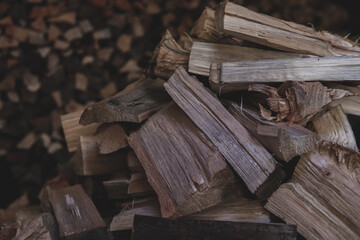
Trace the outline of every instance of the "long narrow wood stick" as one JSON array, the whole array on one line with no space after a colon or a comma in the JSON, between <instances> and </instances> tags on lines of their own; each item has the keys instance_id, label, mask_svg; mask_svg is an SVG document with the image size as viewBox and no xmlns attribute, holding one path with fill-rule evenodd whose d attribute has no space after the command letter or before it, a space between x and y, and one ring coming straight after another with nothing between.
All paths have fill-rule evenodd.
<instances>
[{"instance_id":1,"label":"long narrow wood stick","mask_svg":"<svg viewBox=\"0 0 360 240\"><path fill-rule=\"evenodd\" d=\"M215 14L215 23L218 31L250 41L280 50L291 52L311 54L321 56L360 56L360 49L359 45L341 37L329 33L324 31L318 32L311 28L298 24L281 20L265 15L257 13L231 2L226 2L219 5Z\"/></svg>"}]
</instances>

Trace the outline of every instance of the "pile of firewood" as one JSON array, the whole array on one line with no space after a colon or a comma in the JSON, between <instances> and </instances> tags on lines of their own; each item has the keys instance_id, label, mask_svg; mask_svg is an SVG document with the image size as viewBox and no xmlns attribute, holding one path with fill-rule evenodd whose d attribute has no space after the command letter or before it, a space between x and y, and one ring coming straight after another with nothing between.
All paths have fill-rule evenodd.
<instances>
[{"instance_id":1,"label":"pile of firewood","mask_svg":"<svg viewBox=\"0 0 360 240\"><path fill-rule=\"evenodd\" d=\"M1 231L1 235L21 239L117 239L125 232L132 230L132 239L295 239L300 235L308 239L360 239L360 156L355 136L346 114L360 116L360 89L356 84L360 79L360 45L324 31L319 32L305 26L259 14L234 3L228 2L219 5L215 10L205 9L190 33L180 37L177 43L168 30L155 50L145 76L137 75L137 80L115 95L93 104L88 105L85 109L62 115L61 120L68 151L74 153L66 169L60 170L59 176L43 185L40 195L42 213L28 208L22 213L18 226L9 226ZM79 185L73 173L86 179ZM13 207L27 203L20 198Z\"/></svg>"}]
</instances>

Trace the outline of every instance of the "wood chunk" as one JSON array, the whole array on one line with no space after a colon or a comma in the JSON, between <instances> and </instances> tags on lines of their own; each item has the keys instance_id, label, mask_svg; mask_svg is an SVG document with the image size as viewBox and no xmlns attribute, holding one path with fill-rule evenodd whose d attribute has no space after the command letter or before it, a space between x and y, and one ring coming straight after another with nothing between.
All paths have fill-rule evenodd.
<instances>
[{"instance_id":1,"label":"wood chunk","mask_svg":"<svg viewBox=\"0 0 360 240\"><path fill-rule=\"evenodd\" d=\"M84 36L83 35L79 27L74 27L70 29L65 32L64 35L65 39L66 39L70 42L75 40L80 39Z\"/></svg>"},{"instance_id":2,"label":"wood chunk","mask_svg":"<svg viewBox=\"0 0 360 240\"><path fill-rule=\"evenodd\" d=\"M26 72L24 75L24 77L23 81L28 91L29 90L31 92L37 92L41 87L41 83L36 75L31 74L30 72Z\"/></svg>"},{"instance_id":3,"label":"wood chunk","mask_svg":"<svg viewBox=\"0 0 360 240\"><path fill-rule=\"evenodd\" d=\"M10 38L6 36L0 36L0 49L5 48L9 48L18 47L19 43L16 39Z\"/></svg>"},{"instance_id":4,"label":"wood chunk","mask_svg":"<svg viewBox=\"0 0 360 240\"><path fill-rule=\"evenodd\" d=\"M187 69L189 58L189 51L181 47L175 40L172 36L170 32L167 30L154 52L154 54L150 62L150 67L148 71L150 75L152 75L163 78L168 78L172 75L174 71L177 66L182 66Z\"/></svg>"},{"instance_id":5,"label":"wood chunk","mask_svg":"<svg viewBox=\"0 0 360 240\"><path fill-rule=\"evenodd\" d=\"M0 209L0 222L3 223L11 224L15 222L16 222L16 212L20 210L30 206L30 201L27 195L27 193L24 193L23 195L18 198L5 209Z\"/></svg>"},{"instance_id":6,"label":"wood chunk","mask_svg":"<svg viewBox=\"0 0 360 240\"><path fill-rule=\"evenodd\" d=\"M330 57L328 58L306 58L284 59L266 60L248 61L221 63L215 63L211 65L210 81L215 84L222 86L223 85L229 86L247 83L264 83L292 81L349 81L360 80L359 71L360 73L360 57Z\"/></svg>"},{"instance_id":7,"label":"wood chunk","mask_svg":"<svg viewBox=\"0 0 360 240\"><path fill-rule=\"evenodd\" d=\"M114 95L117 91L117 87L115 83L113 82L108 83L105 87L104 87L100 90L100 94L102 97L103 98L108 98Z\"/></svg>"},{"instance_id":8,"label":"wood chunk","mask_svg":"<svg viewBox=\"0 0 360 240\"><path fill-rule=\"evenodd\" d=\"M49 197L59 228L60 239L109 239L104 228L106 227L105 223L98 212L95 206L91 200L80 185L76 185L71 187L56 190L48 189Z\"/></svg>"},{"instance_id":9,"label":"wood chunk","mask_svg":"<svg viewBox=\"0 0 360 240\"><path fill-rule=\"evenodd\" d=\"M190 33L190 35L197 39L207 42L222 43L241 45L243 44L244 40L225 34L217 30L215 24L215 12L214 10L209 8L205 8L202 13L200 17L195 24Z\"/></svg>"},{"instance_id":10,"label":"wood chunk","mask_svg":"<svg viewBox=\"0 0 360 240\"><path fill-rule=\"evenodd\" d=\"M62 33L60 29L53 24L51 24L48 30L48 39L49 41L53 41L57 39Z\"/></svg>"},{"instance_id":11,"label":"wood chunk","mask_svg":"<svg viewBox=\"0 0 360 240\"><path fill-rule=\"evenodd\" d=\"M129 184L129 180L127 176L126 175L115 176L106 181L104 181L102 182L105 189L107 193L107 197L110 199L121 199L128 198L129 196L127 193Z\"/></svg>"},{"instance_id":12,"label":"wood chunk","mask_svg":"<svg viewBox=\"0 0 360 240\"><path fill-rule=\"evenodd\" d=\"M83 20L79 22L79 26L83 33L85 33L85 34L93 31L93 26L91 24L89 20L85 19L86 20Z\"/></svg>"},{"instance_id":13,"label":"wood chunk","mask_svg":"<svg viewBox=\"0 0 360 240\"><path fill-rule=\"evenodd\" d=\"M82 73L76 73L75 78L75 89L79 90L80 91L86 92L88 87L88 82L89 82L87 77Z\"/></svg>"},{"instance_id":14,"label":"wood chunk","mask_svg":"<svg viewBox=\"0 0 360 240\"><path fill-rule=\"evenodd\" d=\"M72 24L72 25L76 24L76 13L74 12L68 12L56 17L51 18L47 21L54 23L63 23Z\"/></svg>"},{"instance_id":15,"label":"wood chunk","mask_svg":"<svg viewBox=\"0 0 360 240\"><path fill-rule=\"evenodd\" d=\"M307 56L305 55L273 51L239 46L213 43L194 41L191 50L189 60L189 72L205 76L210 76L210 68L211 64L219 64L228 62L245 61L257 60L266 59L286 59L303 57Z\"/></svg>"},{"instance_id":16,"label":"wood chunk","mask_svg":"<svg viewBox=\"0 0 360 240\"><path fill-rule=\"evenodd\" d=\"M137 131L131 134L128 139L129 144L134 150L145 170L150 184L158 195L161 208L162 217L177 217L187 215L215 205L231 195L229 187L233 193L237 191L242 191L242 187L237 183L233 174L221 154L213 144L176 104L171 103L154 115Z\"/></svg>"},{"instance_id":17,"label":"wood chunk","mask_svg":"<svg viewBox=\"0 0 360 240\"><path fill-rule=\"evenodd\" d=\"M160 206L158 202L159 201L153 200L148 202L143 206L136 206L132 208L126 210L126 209L120 212L120 213L113 217L112 221L110 225L110 231L112 232L126 230L132 230L135 215L150 216L157 217L161 217Z\"/></svg>"},{"instance_id":18,"label":"wood chunk","mask_svg":"<svg viewBox=\"0 0 360 240\"><path fill-rule=\"evenodd\" d=\"M271 122L264 119L255 111L249 108L241 106L233 102L226 102L225 105L230 113L269 151L282 161L288 162L295 157L306 153L314 149L317 145L319 139L317 135L311 131L299 125L293 124L289 125L285 123Z\"/></svg>"},{"instance_id":19,"label":"wood chunk","mask_svg":"<svg viewBox=\"0 0 360 240\"><path fill-rule=\"evenodd\" d=\"M44 18L39 18L37 19L31 23L31 27L36 30L43 32L45 32L47 29L47 27L43 19Z\"/></svg>"},{"instance_id":20,"label":"wood chunk","mask_svg":"<svg viewBox=\"0 0 360 240\"><path fill-rule=\"evenodd\" d=\"M132 173L131 176L129 184L127 193L132 196L145 196L153 194L154 192L153 188L151 186L148 181L146 176L145 171L140 172Z\"/></svg>"},{"instance_id":21,"label":"wood chunk","mask_svg":"<svg viewBox=\"0 0 360 240\"><path fill-rule=\"evenodd\" d=\"M132 36L133 35L126 34L122 34L118 39L116 45L119 51L123 52L121 53L126 53L130 51L131 50Z\"/></svg>"},{"instance_id":22,"label":"wood chunk","mask_svg":"<svg viewBox=\"0 0 360 240\"><path fill-rule=\"evenodd\" d=\"M135 15L136 16L132 17L131 22L130 20L132 27L132 32L134 37L137 38L143 37L145 34L145 30L142 23L141 24L140 18Z\"/></svg>"},{"instance_id":23,"label":"wood chunk","mask_svg":"<svg viewBox=\"0 0 360 240\"><path fill-rule=\"evenodd\" d=\"M312 120L312 124L315 130L323 140L341 145L356 151L359 151L357 146L355 137L350 124L347 117L342 109L341 104L336 107L331 109Z\"/></svg>"},{"instance_id":24,"label":"wood chunk","mask_svg":"<svg viewBox=\"0 0 360 240\"><path fill-rule=\"evenodd\" d=\"M329 82L327 82L326 85L328 87L333 88L346 90L351 92L355 95L354 96L350 96L335 100L330 103L329 106L334 107L338 106L336 105L341 105L343 109L343 111L347 114L351 114L355 115L360 116L360 88L359 86L355 87L346 86L341 84Z\"/></svg>"},{"instance_id":25,"label":"wood chunk","mask_svg":"<svg viewBox=\"0 0 360 240\"><path fill-rule=\"evenodd\" d=\"M43 239L54 240L59 239L59 235L57 227L57 223L54 216L52 214L48 213L44 213L37 216L33 217L32 217L22 222L21 223L17 230L15 238L17 240L22 240Z\"/></svg>"},{"instance_id":26,"label":"wood chunk","mask_svg":"<svg viewBox=\"0 0 360 240\"><path fill-rule=\"evenodd\" d=\"M231 2L226 2L219 5L216 11L215 21L217 30L223 33L238 37L242 39L250 41L284 51L316 55L325 57L334 56L360 56L360 46L348 40L336 35L323 31L319 32L309 27L294 23L281 20L262 14L257 13Z\"/></svg>"},{"instance_id":27,"label":"wood chunk","mask_svg":"<svg viewBox=\"0 0 360 240\"><path fill-rule=\"evenodd\" d=\"M164 89L163 84L165 82L159 79L154 80L143 78L138 81L135 88L119 96L112 97L91 105L86 108L80 119L80 124L85 125L95 122L117 122L121 121L126 122L132 122L139 123L145 120L170 100Z\"/></svg>"},{"instance_id":28,"label":"wood chunk","mask_svg":"<svg viewBox=\"0 0 360 240\"><path fill-rule=\"evenodd\" d=\"M126 62L124 66L120 68L119 73L139 72L143 71L142 70L138 65L137 61L133 59L130 59L130 60Z\"/></svg>"},{"instance_id":29,"label":"wood chunk","mask_svg":"<svg viewBox=\"0 0 360 240\"><path fill-rule=\"evenodd\" d=\"M60 40L57 39L54 44L54 49L63 50L65 50L69 48L70 44L70 43L66 41Z\"/></svg>"},{"instance_id":30,"label":"wood chunk","mask_svg":"<svg viewBox=\"0 0 360 240\"><path fill-rule=\"evenodd\" d=\"M83 111L84 107L83 105L73 100L70 100L66 106L65 105L65 110L67 113L71 113L79 111Z\"/></svg>"},{"instance_id":31,"label":"wood chunk","mask_svg":"<svg viewBox=\"0 0 360 240\"><path fill-rule=\"evenodd\" d=\"M28 41L30 44L37 45L42 45L46 43L45 41L44 34L44 33L31 30L28 30Z\"/></svg>"},{"instance_id":32,"label":"wood chunk","mask_svg":"<svg viewBox=\"0 0 360 240\"><path fill-rule=\"evenodd\" d=\"M185 112L189 117L206 135L221 153L227 161L244 182L251 192L262 198L266 196L277 187L284 175L282 170L278 167L275 160L271 155L225 108L216 97L197 80L189 75L182 67L179 67L168 81L164 85L169 94L173 99Z\"/></svg>"},{"instance_id":33,"label":"wood chunk","mask_svg":"<svg viewBox=\"0 0 360 240\"><path fill-rule=\"evenodd\" d=\"M86 55L88 56L84 56L84 58L82 60L82 65L86 65L91 64L94 62L95 58L92 56Z\"/></svg>"},{"instance_id":34,"label":"wood chunk","mask_svg":"<svg viewBox=\"0 0 360 240\"><path fill-rule=\"evenodd\" d=\"M34 145L37 139L37 137L34 132L32 132L28 133L17 145L18 150L19 149L23 149L28 150Z\"/></svg>"},{"instance_id":35,"label":"wood chunk","mask_svg":"<svg viewBox=\"0 0 360 240\"><path fill-rule=\"evenodd\" d=\"M9 74L3 78L3 79L0 83L0 91L10 91L15 89L16 80L14 74L11 73Z\"/></svg>"},{"instance_id":36,"label":"wood chunk","mask_svg":"<svg viewBox=\"0 0 360 240\"><path fill-rule=\"evenodd\" d=\"M34 19L47 17L52 16L50 17L56 16L62 13L66 10L65 3L61 2L60 4L56 5L39 6L33 7L29 17L30 19Z\"/></svg>"},{"instance_id":37,"label":"wood chunk","mask_svg":"<svg viewBox=\"0 0 360 240\"><path fill-rule=\"evenodd\" d=\"M86 126L84 126L80 125L79 122L80 118L83 113L83 111L78 111L72 113L66 114L61 116L61 123L64 130L65 139L67 144L68 150L70 152L74 152L77 148L80 143L80 136L85 135L90 135L94 134L99 126L99 124L97 123L90 124Z\"/></svg>"},{"instance_id":38,"label":"wood chunk","mask_svg":"<svg viewBox=\"0 0 360 240\"><path fill-rule=\"evenodd\" d=\"M280 217L290 224L297 224L299 233L307 239L356 239L360 237L360 204L358 200L360 196L360 179L359 174L360 164L360 156L358 152L336 145L329 143L323 143L318 150L312 151L302 156L297 165L293 176L290 182L284 184L269 198L265 208L274 214Z\"/></svg>"},{"instance_id":39,"label":"wood chunk","mask_svg":"<svg viewBox=\"0 0 360 240\"><path fill-rule=\"evenodd\" d=\"M51 52L51 48L49 47L43 47L41 48L40 49L39 47L38 52L42 58L46 58L49 54Z\"/></svg>"},{"instance_id":40,"label":"wood chunk","mask_svg":"<svg viewBox=\"0 0 360 240\"><path fill-rule=\"evenodd\" d=\"M111 47L109 48L100 49L97 53L97 58L103 61L107 62L111 58L113 51L114 53L114 48Z\"/></svg>"},{"instance_id":41,"label":"wood chunk","mask_svg":"<svg viewBox=\"0 0 360 240\"><path fill-rule=\"evenodd\" d=\"M296 123L304 126L315 114L322 110L323 107L332 101L347 96L353 95L351 92L340 89L330 89L324 86L319 82L284 82L277 90L276 88L261 84L251 84L249 87L249 91L256 91L268 95L267 104L269 105L270 109L276 116L269 116L266 109L261 107L261 113L264 118L268 120L272 120L281 121L285 119L292 123Z\"/></svg>"},{"instance_id":42,"label":"wood chunk","mask_svg":"<svg viewBox=\"0 0 360 240\"><path fill-rule=\"evenodd\" d=\"M121 125L117 123L113 123L109 124L107 123L103 123L105 124L100 125L96 132L94 136L96 137L96 143L98 147L100 155L101 154L108 154L119 150L128 146L127 139L127 135L125 131Z\"/></svg>"},{"instance_id":43,"label":"wood chunk","mask_svg":"<svg viewBox=\"0 0 360 240\"><path fill-rule=\"evenodd\" d=\"M190 220L173 220L148 216L135 215L132 236L132 240L139 240L152 239L163 240L171 238L175 240L188 238L191 239L210 239L208 240L223 239L236 240L243 239L281 239L294 240L297 238L296 225L256 223L240 223L220 221Z\"/></svg>"},{"instance_id":44,"label":"wood chunk","mask_svg":"<svg viewBox=\"0 0 360 240\"><path fill-rule=\"evenodd\" d=\"M28 30L25 28L19 27L14 25L12 26L7 28L6 31L8 35L10 35L20 42L25 42L28 38Z\"/></svg>"},{"instance_id":45,"label":"wood chunk","mask_svg":"<svg viewBox=\"0 0 360 240\"><path fill-rule=\"evenodd\" d=\"M99 154L96 142L96 137L92 136L80 136L80 146L74 156L71 160L74 164L74 169L77 174L83 176L88 176L101 175L114 174L115 172L122 171L126 170L126 152L122 151L119 151L108 154Z\"/></svg>"},{"instance_id":46,"label":"wood chunk","mask_svg":"<svg viewBox=\"0 0 360 240\"><path fill-rule=\"evenodd\" d=\"M111 33L109 28L104 28L106 29L102 29L97 31L93 33L93 38L96 40L102 40L111 38Z\"/></svg>"}]
</instances>

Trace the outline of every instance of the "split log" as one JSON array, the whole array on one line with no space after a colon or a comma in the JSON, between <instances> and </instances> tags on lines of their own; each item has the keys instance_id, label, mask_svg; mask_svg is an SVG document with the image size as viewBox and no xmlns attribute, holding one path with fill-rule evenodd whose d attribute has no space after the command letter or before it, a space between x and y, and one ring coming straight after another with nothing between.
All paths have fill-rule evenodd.
<instances>
[{"instance_id":1,"label":"split log","mask_svg":"<svg viewBox=\"0 0 360 240\"><path fill-rule=\"evenodd\" d=\"M261 84L251 84L249 87L249 91L255 91L260 92L268 96L266 100L271 110L267 110L260 105L261 114L265 119L270 120L281 121L285 119L292 123L296 123L304 126L314 115L322 110L325 105L336 99L340 99L346 96L352 95L354 94L346 90L338 89L330 89L324 86L319 82L284 82L277 90L276 88ZM273 117L273 113L277 115Z\"/></svg>"},{"instance_id":2,"label":"split log","mask_svg":"<svg viewBox=\"0 0 360 240\"><path fill-rule=\"evenodd\" d=\"M127 198L130 196L126 193L128 192L129 180L126 173L122 174L118 174L114 176L108 180L102 182L105 189L107 193L107 197L110 199L122 199Z\"/></svg>"},{"instance_id":3,"label":"split log","mask_svg":"<svg viewBox=\"0 0 360 240\"><path fill-rule=\"evenodd\" d=\"M295 240L297 236L296 225L255 223L241 223L218 221L188 220L172 220L155 217L136 215L134 218L134 222L132 236L132 240L150 240L155 239L159 240L172 239L207 239L211 240L220 239L238 239L265 239L270 240L274 239Z\"/></svg>"},{"instance_id":4,"label":"split log","mask_svg":"<svg viewBox=\"0 0 360 240\"><path fill-rule=\"evenodd\" d=\"M150 61L150 66L148 70L148 75L167 79L172 75L174 71L177 66L182 66L187 69L189 59L189 55L190 51L180 46L175 40L172 36L168 29L163 36L160 42L154 51L154 55Z\"/></svg>"},{"instance_id":5,"label":"split log","mask_svg":"<svg viewBox=\"0 0 360 240\"><path fill-rule=\"evenodd\" d=\"M302 156L297 165L293 176L290 182L284 184L269 198L265 208L271 212L284 220L289 224L297 224L299 233L307 239L356 239L360 238L360 204L358 200L360 196L360 178L359 174L360 166L360 156L358 152L336 145L328 143L324 143L319 149L310 152Z\"/></svg>"},{"instance_id":6,"label":"split log","mask_svg":"<svg viewBox=\"0 0 360 240\"><path fill-rule=\"evenodd\" d=\"M348 148L358 151L358 147L357 146L355 137L350 124L347 117L342 109L341 104L336 107L331 109L312 120L312 124L315 130L323 140L341 145Z\"/></svg>"},{"instance_id":7,"label":"split log","mask_svg":"<svg viewBox=\"0 0 360 240\"><path fill-rule=\"evenodd\" d=\"M229 62L244 61L258 60L267 59L285 59L305 57L310 55L305 55L275 51L265 50L240 46L223 44L222 44L194 41L191 48L188 68L189 72L205 76L210 76L210 68L211 64L217 64Z\"/></svg>"},{"instance_id":8,"label":"split log","mask_svg":"<svg viewBox=\"0 0 360 240\"><path fill-rule=\"evenodd\" d=\"M224 34L216 29L215 22L215 12L214 10L209 8L205 8L202 13L201 15L195 24L190 33L190 35L197 39L207 42L222 43L241 45L243 44L244 40L225 34Z\"/></svg>"},{"instance_id":9,"label":"split log","mask_svg":"<svg viewBox=\"0 0 360 240\"><path fill-rule=\"evenodd\" d=\"M261 202L257 200L251 200L244 198L240 198L211 207L200 212L190 215L182 217L181 219L211 220L221 221L242 222L270 223L270 213L263 207ZM137 215L160 217L161 215L160 210L160 206L157 200L153 200L144 203L139 206L135 205L129 209L125 209L115 216L114 216L110 226L110 231L132 230L134 216Z\"/></svg>"},{"instance_id":10,"label":"split log","mask_svg":"<svg viewBox=\"0 0 360 240\"><path fill-rule=\"evenodd\" d=\"M88 106L84 111L80 119L80 125L87 125L96 122L117 122L119 121L140 123L149 117L170 100L164 89L163 84L165 82L159 79L153 80L144 78L138 81L135 88L130 89L126 89L118 95Z\"/></svg>"},{"instance_id":11,"label":"split log","mask_svg":"<svg viewBox=\"0 0 360 240\"><path fill-rule=\"evenodd\" d=\"M324 31L318 32L311 28L298 24L281 20L265 15L257 13L231 2L227 2L219 5L215 14L215 22L217 30L223 33L270 47L289 52L309 54L327 57L330 56L360 56L360 47L359 45L341 37Z\"/></svg>"},{"instance_id":12,"label":"split log","mask_svg":"<svg viewBox=\"0 0 360 240\"><path fill-rule=\"evenodd\" d=\"M230 194L229 189L233 192L242 191L241 187L236 181L235 177L226 163L221 154L213 144L176 104L172 103L153 115L138 131L131 134L128 139L129 144L134 150L145 170L149 182L157 194L160 202L162 216L167 217L177 217L187 215L215 205L219 203Z\"/></svg>"},{"instance_id":13,"label":"split log","mask_svg":"<svg viewBox=\"0 0 360 240\"><path fill-rule=\"evenodd\" d=\"M67 114L61 116L61 122L64 132L65 138L69 152L75 152L80 143L80 136L83 135L90 135L94 134L99 126L99 124L97 123L90 124L86 126L83 126L79 124L80 118L83 113L83 111L79 111Z\"/></svg>"},{"instance_id":14,"label":"split log","mask_svg":"<svg viewBox=\"0 0 360 240\"><path fill-rule=\"evenodd\" d=\"M17 231L16 235L14 239L17 240L27 240L40 239L55 240L59 239L58 227L55 218L52 214L48 213L43 213L43 214L33 217L30 218L22 222L21 223L17 230Z\"/></svg>"},{"instance_id":15,"label":"split log","mask_svg":"<svg viewBox=\"0 0 360 240\"><path fill-rule=\"evenodd\" d=\"M77 151L71 160L74 164L74 168L75 172L79 175L85 176L100 175L111 174L122 170L126 170L126 152L122 151L118 151L108 154L99 154L96 142L96 137L92 136L80 136L80 145Z\"/></svg>"},{"instance_id":16,"label":"split log","mask_svg":"<svg viewBox=\"0 0 360 240\"><path fill-rule=\"evenodd\" d=\"M145 196L153 194L154 192L153 188L151 187L148 181L146 176L145 171L140 172L132 173L131 176L129 184L127 193L132 196Z\"/></svg>"},{"instance_id":17,"label":"split log","mask_svg":"<svg viewBox=\"0 0 360 240\"><path fill-rule=\"evenodd\" d=\"M109 124L107 123L103 123L105 124L100 125L95 134L96 141L99 151L100 154L107 154L115 152L128 146L127 139L127 135L125 131L121 125L117 123L113 123Z\"/></svg>"},{"instance_id":18,"label":"split log","mask_svg":"<svg viewBox=\"0 0 360 240\"><path fill-rule=\"evenodd\" d=\"M275 160L269 152L230 114L216 97L197 80L189 75L182 67L178 67L168 82L164 84L165 88L173 99L183 110L189 117L205 134L216 147L244 182L251 192L256 194L259 198L264 198L279 185L284 175L282 169L278 167Z\"/></svg>"},{"instance_id":19,"label":"split log","mask_svg":"<svg viewBox=\"0 0 360 240\"><path fill-rule=\"evenodd\" d=\"M269 83L274 82L297 81L359 81L360 77L358 73L360 72L360 57L331 57L327 58L307 58L285 59L262 60L252 61L247 61L220 63L211 64L211 68L210 79L211 83L221 86L224 85L228 87L230 86L249 83Z\"/></svg>"},{"instance_id":20,"label":"split log","mask_svg":"<svg viewBox=\"0 0 360 240\"><path fill-rule=\"evenodd\" d=\"M268 121L263 118L255 111L249 108L241 106L233 102L225 102L225 105L230 113L270 152L273 154L279 159L283 161L288 162L296 156L298 156L313 150L317 145L319 139L315 133L299 125L294 124L288 125L287 123L279 122L274 122Z\"/></svg>"},{"instance_id":21,"label":"split log","mask_svg":"<svg viewBox=\"0 0 360 240\"><path fill-rule=\"evenodd\" d=\"M55 190L48 189L49 197L58 225L59 229L60 239L109 239L105 230L106 225L97 210L95 206L91 200L80 185L76 185L71 187Z\"/></svg>"}]
</instances>

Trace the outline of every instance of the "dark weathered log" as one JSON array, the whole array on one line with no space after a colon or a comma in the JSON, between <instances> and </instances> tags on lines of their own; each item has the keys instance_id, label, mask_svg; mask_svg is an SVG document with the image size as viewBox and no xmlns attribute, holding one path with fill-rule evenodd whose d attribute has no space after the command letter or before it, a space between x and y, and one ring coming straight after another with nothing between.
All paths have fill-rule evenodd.
<instances>
[{"instance_id":1,"label":"dark weathered log","mask_svg":"<svg viewBox=\"0 0 360 240\"><path fill-rule=\"evenodd\" d=\"M260 197L264 197L278 186L283 176L281 169L277 167L276 162L269 152L230 114L216 97L197 80L189 75L183 68L179 67L165 85L165 88L173 99L183 110L189 117L205 134L212 142L244 182L251 192L254 193Z\"/></svg>"},{"instance_id":2,"label":"dark weathered log","mask_svg":"<svg viewBox=\"0 0 360 240\"><path fill-rule=\"evenodd\" d=\"M230 195L229 190L230 187L234 193L243 189L237 182L233 174L220 153L214 145L175 103L171 103L163 109L151 117L139 130L130 135L128 141L130 145L134 150L145 170L149 182L157 194L160 202L162 215L165 217L177 217L190 214L212 206L217 204Z\"/></svg>"},{"instance_id":3,"label":"dark weathered log","mask_svg":"<svg viewBox=\"0 0 360 240\"><path fill-rule=\"evenodd\" d=\"M91 200L80 185L74 185L76 186L56 190L48 189L49 197L59 228L60 239L109 239L109 238L105 230L106 225L97 210L95 206Z\"/></svg>"},{"instance_id":4,"label":"dark weathered log","mask_svg":"<svg viewBox=\"0 0 360 240\"><path fill-rule=\"evenodd\" d=\"M223 33L241 38L242 39L255 42L263 45L288 52L292 52L310 54L321 56L360 56L360 47L356 44L348 40L324 31L318 32L311 28L298 24L281 20L265 15L257 13L231 2L226 2L219 5L215 14L215 22L217 30Z\"/></svg>"},{"instance_id":5,"label":"dark weathered log","mask_svg":"<svg viewBox=\"0 0 360 240\"><path fill-rule=\"evenodd\" d=\"M214 63L211 66L210 82L220 87L223 86L229 87L241 84L256 83L269 83L274 82L297 81L359 81L360 77L358 73L360 72L360 57L340 57L318 58L311 57L309 58L282 59L232 62Z\"/></svg>"},{"instance_id":6,"label":"dark weathered log","mask_svg":"<svg viewBox=\"0 0 360 240\"><path fill-rule=\"evenodd\" d=\"M163 81L159 79L155 80L147 79L141 79L132 90L126 90L124 93L120 92L120 94L91 105L85 109L80 119L80 124L85 125L95 122L132 122L139 123L145 120L169 101L169 97L164 90L163 85Z\"/></svg>"},{"instance_id":7,"label":"dark weathered log","mask_svg":"<svg viewBox=\"0 0 360 240\"><path fill-rule=\"evenodd\" d=\"M175 239L207 239L211 240L220 239L236 240L243 239L267 239L269 240L274 239L295 240L297 235L295 225L277 224L253 223L241 223L218 221L188 220L172 220L155 217L135 215L132 236L132 240L150 240L154 239L158 240Z\"/></svg>"},{"instance_id":8,"label":"dark weathered log","mask_svg":"<svg viewBox=\"0 0 360 240\"><path fill-rule=\"evenodd\" d=\"M265 208L274 214L280 217L290 224L297 224L299 233L307 239L356 239L360 238L360 204L358 200L360 197L360 154L352 150L336 145L328 143L323 143L320 148L303 155L297 165L293 176L290 182L284 184L269 198Z\"/></svg>"},{"instance_id":9,"label":"dark weathered log","mask_svg":"<svg viewBox=\"0 0 360 240\"><path fill-rule=\"evenodd\" d=\"M256 111L246 107L240 106L233 102L225 102L225 105L231 114L270 152L274 154L279 159L287 162L296 156L298 156L313 150L316 146L319 139L317 135L311 131L299 125L293 124L290 125L282 122L274 122L268 121L261 117Z\"/></svg>"}]
</instances>

